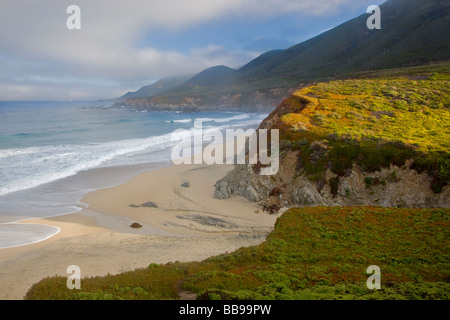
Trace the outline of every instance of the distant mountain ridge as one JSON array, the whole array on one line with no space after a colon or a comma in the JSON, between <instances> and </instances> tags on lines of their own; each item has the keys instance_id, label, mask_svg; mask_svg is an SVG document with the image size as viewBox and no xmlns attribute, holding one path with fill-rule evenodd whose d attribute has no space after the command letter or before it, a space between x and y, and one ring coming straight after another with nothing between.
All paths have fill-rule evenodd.
<instances>
[{"instance_id":1,"label":"distant mountain ridge","mask_svg":"<svg viewBox=\"0 0 450 320\"><path fill-rule=\"evenodd\" d=\"M236 70L222 65L220 66L215 66L207 69L199 73L190 79L182 85L189 87L202 86L206 86L212 81L216 81L221 78L233 73Z\"/></svg>"},{"instance_id":2,"label":"distant mountain ridge","mask_svg":"<svg viewBox=\"0 0 450 320\"><path fill-rule=\"evenodd\" d=\"M369 14L363 14L313 38L285 50L272 50L261 55L237 70L222 66L213 67L205 70L185 82L153 95L132 97L137 99L125 100L125 104L144 108L153 107L161 107L172 108L177 106L203 109L254 110L273 110L278 103L300 86L316 81L324 81L336 78L350 78L360 71L366 71L425 64L434 61L445 61L450 59L450 42L447 37L450 32L450 1L438 0L389 0L380 6L382 30L369 30L366 25Z\"/></svg>"},{"instance_id":3,"label":"distant mountain ridge","mask_svg":"<svg viewBox=\"0 0 450 320\"><path fill-rule=\"evenodd\" d=\"M118 99L139 98L149 97L157 95L174 88L180 85L186 81L190 79L191 76L178 76L176 77L169 77L161 79L150 85L145 86L141 88L135 92L129 92Z\"/></svg>"},{"instance_id":4,"label":"distant mountain ridge","mask_svg":"<svg viewBox=\"0 0 450 320\"><path fill-rule=\"evenodd\" d=\"M247 71L247 70L251 70L261 65L270 60L274 57L283 52L283 50L279 49L275 50L274 50L264 53L248 63L239 69L240 73Z\"/></svg>"}]
</instances>

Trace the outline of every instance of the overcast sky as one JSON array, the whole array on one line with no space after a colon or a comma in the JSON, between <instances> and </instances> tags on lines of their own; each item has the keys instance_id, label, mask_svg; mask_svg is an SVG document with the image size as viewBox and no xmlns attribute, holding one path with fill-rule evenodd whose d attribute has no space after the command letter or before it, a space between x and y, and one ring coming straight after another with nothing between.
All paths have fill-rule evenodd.
<instances>
[{"instance_id":1,"label":"overcast sky","mask_svg":"<svg viewBox=\"0 0 450 320\"><path fill-rule=\"evenodd\" d=\"M179 74L193 74L215 65L226 65L236 69L264 52L274 49L284 49L317 35L365 12L370 4L380 5L385 0L127 0L0 0L0 100L50 100L71 99L75 100L115 98L129 91L134 91L163 77ZM65 24L70 15L66 13L67 7L74 4L81 8L81 30L69 30Z\"/></svg>"}]
</instances>

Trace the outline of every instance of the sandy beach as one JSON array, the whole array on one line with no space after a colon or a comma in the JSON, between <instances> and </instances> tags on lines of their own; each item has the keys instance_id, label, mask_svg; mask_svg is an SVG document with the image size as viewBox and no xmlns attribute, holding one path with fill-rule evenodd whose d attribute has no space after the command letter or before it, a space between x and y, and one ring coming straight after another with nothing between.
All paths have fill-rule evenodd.
<instances>
[{"instance_id":1,"label":"sandy beach","mask_svg":"<svg viewBox=\"0 0 450 320\"><path fill-rule=\"evenodd\" d=\"M81 201L87 204L87 208L77 213L42 219L27 220L19 223L35 223L59 227L61 232L46 240L28 245L0 250L0 299L22 299L32 284L46 277L56 275L69 276L66 272L68 265L79 265L82 277L110 274L114 274L147 266L151 263L164 263L176 261L198 261L214 255L233 251L238 248L261 243L272 229L278 216L264 213L258 205L239 197L223 200L214 199L214 184L232 169L231 165L182 165L166 167L136 176L125 184L88 193ZM143 226L137 229L129 227L134 221ZM186 182L190 183L188 187L181 185ZM150 208L148 202L154 202Z\"/></svg>"}]
</instances>

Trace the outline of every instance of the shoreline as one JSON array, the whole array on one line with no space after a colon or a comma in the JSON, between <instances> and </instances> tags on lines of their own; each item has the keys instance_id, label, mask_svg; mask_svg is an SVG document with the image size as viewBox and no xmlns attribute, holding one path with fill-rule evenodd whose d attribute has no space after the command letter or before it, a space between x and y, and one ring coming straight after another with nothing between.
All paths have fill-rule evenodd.
<instances>
[{"instance_id":1,"label":"shoreline","mask_svg":"<svg viewBox=\"0 0 450 320\"><path fill-rule=\"evenodd\" d=\"M82 212L88 206L80 200L86 195L97 190L116 186L127 182L137 175L169 166L171 161L157 161L157 162L122 165L94 168L81 171L75 175L68 177L31 189L21 191L4 196L0 208L2 212L0 216L0 229L4 236L0 238L0 250L15 247L23 246L46 240L59 232L48 229L46 224L40 225L36 223L27 223L32 220L50 218ZM60 204L57 206L47 205L54 202Z\"/></svg>"},{"instance_id":2,"label":"shoreline","mask_svg":"<svg viewBox=\"0 0 450 320\"><path fill-rule=\"evenodd\" d=\"M145 267L152 263L163 263L179 261L199 261L211 256L233 251L241 247L255 245L261 243L272 229L278 215L269 215L261 212L257 205L239 197L223 200L214 199L214 183L232 169L233 165L170 165L139 174L127 182L88 193L80 200L88 206L79 212L44 218L22 220L17 224L42 224L59 228L58 232L46 240L22 246L0 249L0 299L22 299L32 284L46 277L55 275L68 276L65 269L72 264L80 265L82 277L111 274ZM157 208L134 207L150 201L156 204ZM134 222L140 223L143 227L135 230L129 226ZM190 187L182 187L181 183L188 181Z\"/></svg>"},{"instance_id":3,"label":"shoreline","mask_svg":"<svg viewBox=\"0 0 450 320\"><path fill-rule=\"evenodd\" d=\"M25 243L15 244L5 247L0 247L0 250L4 249L15 248L23 246L25 246L37 243L47 240L58 234L61 230L59 227L46 224L31 222L35 220L36 219L22 219L17 221L4 223L1 225L17 225L21 226L25 225L30 226L35 226L46 227L51 228L52 227L57 229L52 233L47 235L43 238ZM70 214L72 213L67 213ZM44 219L46 218L41 218Z\"/></svg>"}]
</instances>

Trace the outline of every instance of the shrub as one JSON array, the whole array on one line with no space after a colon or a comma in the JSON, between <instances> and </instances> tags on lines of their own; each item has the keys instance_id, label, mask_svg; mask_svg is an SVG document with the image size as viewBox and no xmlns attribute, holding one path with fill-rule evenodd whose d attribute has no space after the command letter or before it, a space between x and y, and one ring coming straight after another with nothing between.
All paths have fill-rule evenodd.
<instances>
[{"instance_id":1,"label":"shrub","mask_svg":"<svg viewBox=\"0 0 450 320\"><path fill-rule=\"evenodd\" d=\"M331 178L329 179L330 189L331 194L335 197L338 194L339 182L340 179L338 175L337 177Z\"/></svg>"}]
</instances>

